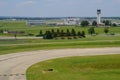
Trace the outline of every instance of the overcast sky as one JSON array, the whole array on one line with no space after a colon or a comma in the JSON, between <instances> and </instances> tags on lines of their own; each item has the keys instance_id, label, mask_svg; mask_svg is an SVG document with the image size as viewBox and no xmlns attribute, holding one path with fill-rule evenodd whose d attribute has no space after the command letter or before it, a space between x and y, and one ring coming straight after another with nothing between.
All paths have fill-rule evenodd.
<instances>
[{"instance_id":1,"label":"overcast sky","mask_svg":"<svg viewBox=\"0 0 120 80\"><path fill-rule=\"evenodd\" d=\"M0 16L14 16L31 17L96 17L96 11L97 9L101 9L102 11L102 16L107 17L116 16L120 17L120 0L0 0Z\"/></svg>"}]
</instances>

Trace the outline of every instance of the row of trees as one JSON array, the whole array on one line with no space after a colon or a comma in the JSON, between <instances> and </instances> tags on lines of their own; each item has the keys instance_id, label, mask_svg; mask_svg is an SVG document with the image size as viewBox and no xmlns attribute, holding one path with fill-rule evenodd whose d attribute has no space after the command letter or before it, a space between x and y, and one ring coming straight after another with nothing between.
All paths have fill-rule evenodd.
<instances>
[{"instance_id":1,"label":"row of trees","mask_svg":"<svg viewBox=\"0 0 120 80\"><path fill-rule=\"evenodd\" d=\"M117 26L114 22L112 25L111 21L107 20L103 20L102 23L104 23L105 26ZM82 27L89 26L90 23L87 21L85 20L81 22L81 25ZM93 21L92 24L92 26L97 26L97 22L95 21Z\"/></svg>"},{"instance_id":2,"label":"row of trees","mask_svg":"<svg viewBox=\"0 0 120 80\"><path fill-rule=\"evenodd\" d=\"M77 33L75 29L69 30L70 29L65 30L61 30L57 29L56 32L53 28L52 30L49 30L44 33L43 34L42 30L40 30L39 35L36 36L43 36L44 39L52 39L58 37L62 37L60 38L67 37L69 38L70 37L76 37L85 38L86 36L85 37L85 32L83 31L80 32L79 30ZM88 33L91 35L97 34L95 31L95 27L91 27L88 29ZM104 32L106 35L109 31L109 28L107 27L104 28Z\"/></svg>"},{"instance_id":3,"label":"row of trees","mask_svg":"<svg viewBox=\"0 0 120 80\"><path fill-rule=\"evenodd\" d=\"M79 32L81 31L76 32L75 29L72 29L71 32L68 28L66 31L57 29L57 32L56 30L55 32L53 28L50 32L50 30L46 31L43 35L43 33L41 29L39 35L36 36L43 36L44 39L52 39L58 37L76 37L85 38L85 32L83 31Z\"/></svg>"}]
</instances>

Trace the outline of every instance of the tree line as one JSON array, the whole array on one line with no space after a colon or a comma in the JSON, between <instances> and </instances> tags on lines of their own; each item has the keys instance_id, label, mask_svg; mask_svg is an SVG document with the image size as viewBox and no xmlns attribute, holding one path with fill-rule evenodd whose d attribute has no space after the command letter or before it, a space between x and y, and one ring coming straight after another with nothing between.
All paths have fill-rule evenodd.
<instances>
[{"instance_id":1,"label":"tree line","mask_svg":"<svg viewBox=\"0 0 120 80\"><path fill-rule=\"evenodd\" d=\"M86 35L85 31L78 31L77 33L75 29L70 29L72 30L68 29L65 30L61 29L63 30L57 29L58 30L50 29L52 30L47 30L44 34L41 29L38 36L37 34L37 38L38 37L42 36L44 40L45 39L50 39L59 38L57 37L62 38L66 38L67 37L68 39L75 38L73 39L81 38L85 38L86 36ZM97 33L95 31L95 27L90 27L88 30L88 35L89 33L92 37L92 35L97 35ZM103 31L105 34L108 34L109 30L109 27L105 27Z\"/></svg>"},{"instance_id":2,"label":"tree line","mask_svg":"<svg viewBox=\"0 0 120 80\"><path fill-rule=\"evenodd\" d=\"M106 26L114 26L114 27L118 25L114 23L113 22L112 24L110 20L103 20L102 23ZM88 22L90 21L84 20L81 22L81 25L82 27L89 26L90 23ZM97 21L93 21L91 25L94 26L98 27L97 26Z\"/></svg>"}]
</instances>

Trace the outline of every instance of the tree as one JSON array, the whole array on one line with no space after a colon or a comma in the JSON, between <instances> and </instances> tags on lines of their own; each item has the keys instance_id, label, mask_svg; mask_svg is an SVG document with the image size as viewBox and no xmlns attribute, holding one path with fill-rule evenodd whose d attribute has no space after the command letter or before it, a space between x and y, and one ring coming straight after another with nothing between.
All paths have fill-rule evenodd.
<instances>
[{"instance_id":1,"label":"tree","mask_svg":"<svg viewBox=\"0 0 120 80\"><path fill-rule=\"evenodd\" d=\"M57 31L58 35L60 32L60 30L58 28Z\"/></svg>"},{"instance_id":2,"label":"tree","mask_svg":"<svg viewBox=\"0 0 120 80\"><path fill-rule=\"evenodd\" d=\"M90 27L88 30L88 33L92 35L92 34L96 34L95 33L94 27Z\"/></svg>"},{"instance_id":3,"label":"tree","mask_svg":"<svg viewBox=\"0 0 120 80\"><path fill-rule=\"evenodd\" d=\"M40 30L39 35L42 36L43 36L43 34L42 30Z\"/></svg>"},{"instance_id":4,"label":"tree","mask_svg":"<svg viewBox=\"0 0 120 80\"><path fill-rule=\"evenodd\" d=\"M16 39L17 35L15 33L14 35L15 41L17 38Z\"/></svg>"},{"instance_id":5,"label":"tree","mask_svg":"<svg viewBox=\"0 0 120 80\"><path fill-rule=\"evenodd\" d=\"M60 36L64 36L64 32L65 31L61 30Z\"/></svg>"},{"instance_id":6,"label":"tree","mask_svg":"<svg viewBox=\"0 0 120 80\"><path fill-rule=\"evenodd\" d=\"M76 36L76 31L73 29L72 28L71 34L74 36Z\"/></svg>"},{"instance_id":7,"label":"tree","mask_svg":"<svg viewBox=\"0 0 120 80\"><path fill-rule=\"evenodd\" d=\"M112 26L115 27L118 25L115 23L113 23Z\"/></svg>"},{"instance_id":8,"label":"tree","mask_svg":"<svg viewBox=\"0 0 120 80\"><path fill-rule=\"evenodd\" d=\"M95 21L93 21L92 24L92 26L97 26L97 22Z\"/></svg>"},{"instance_id":9,"label":"tree","mask_svg":"<svg viewBox=\"0 0 120 80\"><path fill-rule=\"evenodd\" d=\"M105 26L104 31L106 34L109 32L109 28L107 27L106 28Z\"/></svg>"},{"instance_id":10,"label":"tree","mask_svg":"<svg viewBox=\"0 0 120 80\"><path fill-rule=\"evenodd\" d=\"M41 29L38 35L35 36L38 37L43 36L44 35L42 31ZM29 33L28 35L32 35L31 36L33 35Z\"/></svg>"},{"instance_id":11,"label":"tree","mask_svg":"<svg viewBox=\"0 0 120 80\"><path fill-rule=\"evenodd\" d=\"M81 33L82 32L78 31L77 36L81 37Z\"/></svg>"},{"instance_id":12,"label":"tree","mask_svg":"<svg viewBox=\"0 0 120 80\"><path fill-rule=\"evenodd\" d=\"M89 22L87 21L82 21L81 24L82 27L88 26L89 24Z\"/></svg>"},{"instance_id":13,"label":"tree","mask_svg":"<svg viewBox=\"0 0 120 80\"><path fill-rule=\"evenodd\" d=\"M86 32L82 31L81 36L85 38L85 33Z\"/></svg>"},{"instance_id":14,"label":"tree","mask_svg":"<svg viewBox=\"0 0 120 80\"><path fill-rule=\"evenodd\" d=\"M59 34L55 32L53 33L52 34L53 38L56 38L58 35Z\"/></svg>"},{"instance_id":15,"label":"tree","mask_svg":"<svg viewBox=\"0 0 120 80\"><path fill-rule=\"evenodd\" d=\"M44 35L44 39L53 39L52 33L50 31L46 31L46 33Z\"/></svg>"},{"instance_id":16,"label":"tree","mask_svg":"<svg viewBox=\"0 0 120 80\"><path fill-rule=\"evenodd\" d=\"M55 32L53 28L51 31L53 34Z\"/></svg>"},{"instance_id":17,"label":"tree","mask_svg":"<svg viewBox=\"0 0 120 80\"><path fill-rule=\"evenodd\" d=\"M67 36L70 36L70 32L68 28L67 31Z\"/></svg>"},{"instance_id":18,"label":"tree","mask_svg":"<svg viewBox=\"0 0 120 80\"><path fill-rule=\"evenodd\" d=\"M106 26L110 26L111 24L112 23L108 20L103 20L103 22L105 25Z\"/></svg>"},{"instance_id":19,"label":"tree","mask_svg":"<svg viewBox=\"0 0 120 80\"><path fill-rule=\"evenodd\" d=\"M3 29L2 30L1 28L0 33L3 33Z\"/></svg>"}]
</instances>

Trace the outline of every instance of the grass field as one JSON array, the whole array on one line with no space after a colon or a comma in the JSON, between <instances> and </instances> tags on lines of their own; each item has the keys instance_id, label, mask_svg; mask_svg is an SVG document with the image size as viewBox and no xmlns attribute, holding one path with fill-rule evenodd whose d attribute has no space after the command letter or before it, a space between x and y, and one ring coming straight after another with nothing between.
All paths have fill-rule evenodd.
<instances>
[{"instance_id":1,"label":"grass field","mask_svg":"<svg viewBox=\"0 0 120 80\"><path fill-rule=\"evenodd\" d=\"M1 29L4 30L19 31L23 31L27 34L21 35L16 35L19 36L26 36L28 34L34 34L34 36L39 34L40 30L44 31L43 32L44 34L46 30L50 30L54 29L56 31L58 29L66 31L68 29L70 29L71 31L72 28L76 30L76 32L81 31L85 31L86 34L88 34L88 31L89 27L83 27L85 28L78 26L79 27L73 26L56 26L52 27L48 26L30 26L26 25L26 22L24 21L0 21L0 31ZM112 27L108 30L110 30L109 34L110 33L120 34L120 27ZM95 32L99 34L104 34L104 28L102 27L97 27L99 28L95 28ZM13 36L15 35L9 34L0 34L0 36Z\"/></svg>"},{"instance_id":2,"label":"grass field","mask_svg":"<svg viewBox=\"0 0 120 80\"><path fill-rule=\"evenodd\" d=\"M0 55L11 53L19 52L28 51L36 50L49 49L58 49L73 48L94 48L99 47L97 48L102 47L120 47L120 37L116 36L105 36L99 37L101 36L95 36L97 37L93 36L94 37L88 36L90 37L77 39L70 40L66 39L64 40L58 39L60 40L51 40L35 39L27 39L23 40L25 39L17 40L12 39L10 40L0 40Z\"/></svg>"},{"instance_id":3,"label":"grass field","mask_svg":"<svg viewBox=\"0 0 120 80\"><path fill-rule=\"evenodd\" d=\"M36 64L31 66L27 71L27 80L57 80L55 79L60 80L120 80L120 55L107 55L105 56L92 56L86 57L88 56L82 57L75 57L63 58L51 60L46 61L42 62ZM48 70L50 69L53 69L53 71Z\"/></svg>"},{"instance_id":4,"label":"grass field","mask_svg":"<svg viewBox=\"0 0 120 80\"><path fill-rule=\"evenodd\" d=\"M25 31L25 34L19 35L17 35L17 37L26 36L28 36L28 34L35 34L32 36L34 36L38 35L40 30L44 31L43 32L43 34L46 30L50 30L54 29L56 31L57 29L67 31L65 30L69 29L71 30L72 28L76 30L76 32L81 31L85 31L86 35L86 38L72 39L73 40L63 39L65 40L61 39L56 40L54 39L49 40L39 39L0 39L0 55L8 54L13 53L20 52L37 50L41 50L46 49L44 50L52 49L56 49L75 48L86 48L113 47L120 47L120 27L110 27L109 30L110 30L109 35L106 35L103 30L105 29L103 27L99 27L95 28L95 32L99 35L93 36L89 35L88 32L89 27L83 27L85 28L78 26L80 27L72 26L59 26L61 27L56 26L52 27L48 26L27 26L25 22L26 21L0 21L0 30L20 31ZM110 55L108 56L103 56L83 57L75 57L58 59L47 61L34 65L28 69L27 74L27 76L28 80L57 80L55 79L62 80L118 80L120 79L119 74L120 76L120 55ZM0 37L2 38L3 36L7 37L14 36L14 34L4 34L0 33ZM53 71L48 71L48 69L53 69ZM115 35L110 35L111 33L115 33Z\"/></svg>"},{"instance_id":5,"label":"grass field","mask_svg":"<svg viewBox=\"0 0 120 80\"><path fill-rule=\"evenodd\" d=\"M110 27L110 32L108 33L115 33L115 35L107 35L103 32L104 28L102 27L95 28L95 32L99 34L95 36L92 36L88 35L88 28L90 27L84 27L86 28L81 27L71 26L62 26L58 27L58 26L53 27L43 26L37 26L31 27L33 26L27 26L25 22L26 21L0 21L0 31L1 29L5 30L9 30L24 31L28 34L29 33L34 34L34 36L38 34L41 29L43 32L43 34L46 30L50 30L54 29L56 30L58 29L66 31L68 29L72 30L70 29L74 28L76 31L80 31L84 30L86 34L86 38L72 39L73 40L63 39L65 40L60 39L56 40L54 39L50 40L38 39L7 39L0 39L0 55L11 53L19 52L24 51L40 50L43 49L53 49L70 48L87 48L104 47L120 47L120 27ZM14 34L2 34L1 32L0 37L2 38L4 36L14 36ZM26 36L26 34L24 35L17 35L17 37L20 36Z\"/></svg>"}]
</instances>

